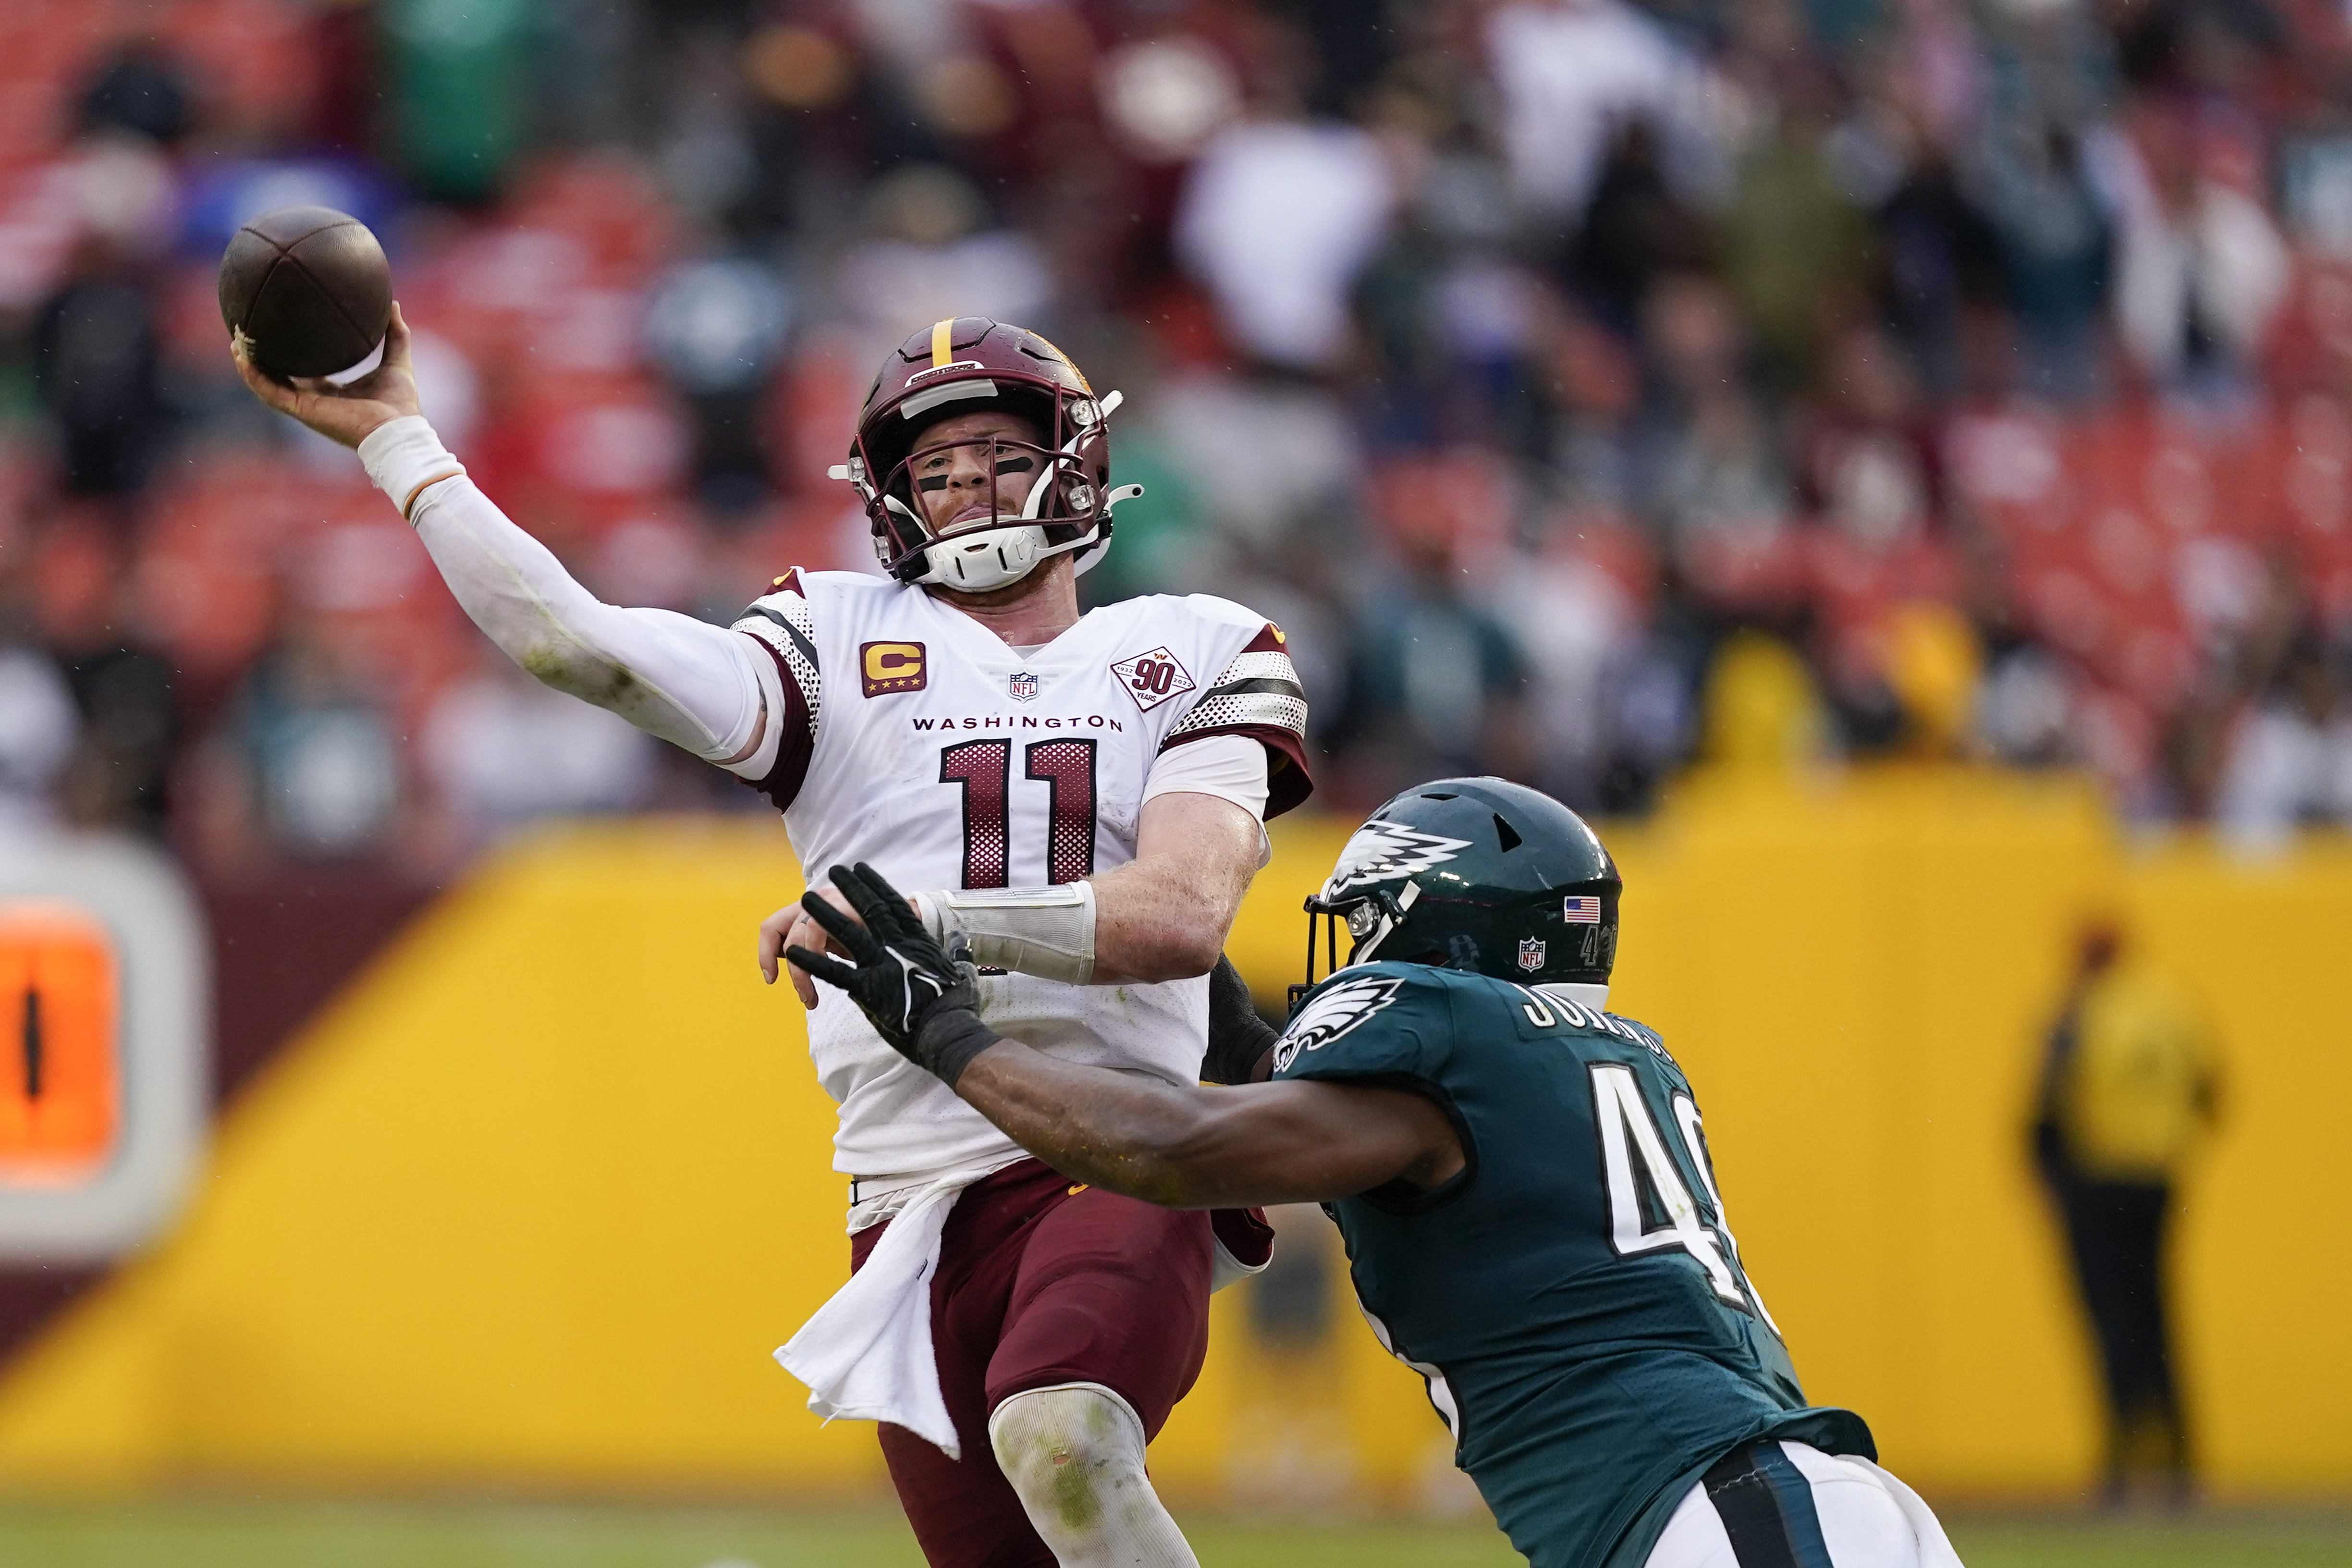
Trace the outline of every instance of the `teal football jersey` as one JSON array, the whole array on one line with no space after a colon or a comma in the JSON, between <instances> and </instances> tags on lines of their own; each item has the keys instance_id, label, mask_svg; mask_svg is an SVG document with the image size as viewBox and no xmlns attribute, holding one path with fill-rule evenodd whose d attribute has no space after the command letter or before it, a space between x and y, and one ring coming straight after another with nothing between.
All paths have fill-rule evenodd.
<instances>
[{"instance_id":1,"label":"teal football jersey","mask_svg":"<svg viewBox=\"0 0 2352 1568\"><path fill-rule=\"evenodd\" d=\"M1538 1568L1636 1568L1683 1494L1717 1459L1748 1438L1769 1436L1875 1458L1868 1427L1851 1411L1806 1405L1793 1366L1726 1224L1692 1088L1654 1032L1579 1005L1558 987L1527 988L1486 976L1400 962L1344 969L1308 995L1276 1047L1276 1078L1414 1085L1446 1107L1463 1139L1467 1168L1444 1187L1423 1194L1398 1183L1328 1205L1345 1237L1354 1286L1384 1345L1426 1377L1432 1400L1454 1434L1457 1454L1515 1545Z\"/></svg>"}]
</instances>

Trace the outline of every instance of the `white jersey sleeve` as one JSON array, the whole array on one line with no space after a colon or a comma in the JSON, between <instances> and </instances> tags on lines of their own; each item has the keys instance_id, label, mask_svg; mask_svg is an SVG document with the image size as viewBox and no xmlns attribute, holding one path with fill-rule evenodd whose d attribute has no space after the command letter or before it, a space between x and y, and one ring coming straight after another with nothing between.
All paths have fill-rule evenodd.
<instances>
[{"instance_id":1,"label":"white jersey sleeve","mask_svg":"<svg viewBox=\"0 0 2352 1568\"><path fill-rule=\"evenodd\" d=\"M409 519L454 595L478 626L523 668L545 684L604 708L704 759L722 763L747 745L761 720L762 700L754 650L740 638L721 628L667 610L607 605L573 580L547 548L519 527L462 473L425 489L415 499Z\"/></svg>"},{"instance_id":2,"label":"white jersey sleeve","mask_svg":"<svg viewBox=\"0 0 2352 1568\"><path fill-rule=\"evenodd\" d=\"M1232 802L1263 824L1268 802L1269 754L1257 741L1240 735L1223 735L1161 751L1150 771L1143 798L1144 805L1164 795L1185 793L1204 794Z\"/></svg>"}]
</instances>

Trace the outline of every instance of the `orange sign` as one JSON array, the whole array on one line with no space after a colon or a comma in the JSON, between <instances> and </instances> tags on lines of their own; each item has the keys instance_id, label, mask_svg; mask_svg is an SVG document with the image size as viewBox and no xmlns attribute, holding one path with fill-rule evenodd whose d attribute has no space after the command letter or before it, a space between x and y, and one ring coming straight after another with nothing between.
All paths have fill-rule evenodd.
<instances>
[{"instance_id":1,"label":"orange sign","mask_svg":"<svg viewBox=\"0 0 2352 1568\"><path fill-rule=\"evenodd\" d=\"M114 941L105 926L77 907L58 901L0 901L0 1184L46 1185L80 1176L103 1164L114 1150L121 1124L118 963Z\"/></svg>"}]
</instances>

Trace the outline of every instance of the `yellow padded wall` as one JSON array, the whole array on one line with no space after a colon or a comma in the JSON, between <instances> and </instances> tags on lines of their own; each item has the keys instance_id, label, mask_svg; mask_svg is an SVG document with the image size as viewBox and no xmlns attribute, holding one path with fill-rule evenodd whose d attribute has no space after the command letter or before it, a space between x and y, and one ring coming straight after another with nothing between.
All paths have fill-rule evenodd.
<instances>
[{"instance_id":1,"label":"yellow padded wall","mask_svg":"<svg viewBox=\"0 0 2352 1568\"><path fill-rule=\"evenodd\" d=\"M621 824L553 831L502 854L404 935L225 1119L205 1193L181 1232L89 1297L0 1375L0 1477L18 1488L199 1480L286 1486L495 1486L828 1492L882 1484L868 1430L819 1425L768 1354L846 1274L840 1180L829 1172L830 1107L809 1073L797 1005L752 969L752 926L798 888L774 824ZM2244 868L2194 842L2127 848L2084 785L1921 769L1810 785L1694 780L1651 825L1607 832L1629 879L1616 1008L1658 1026L1696 1080L1738 1241L1816 1398L1860 1407L1895 1468L1935 1490L2025 1496L2070 1491L2090 1476L2098 1440L2090 1360L2023 1139L2041 1037L2084 911L2124 908L2154 953L2206 994L2224 1026L2228 1121L2190 1185L2180 1234L2184 1363L2210 1475L2234 1495L2352 1492L2352 1360L2332 1352L2352 1264L2322 1228L2346 1194L2331 1138L2352 1079L2342 1020L2352 1016L2352 847L2316 842L2286 861ZM1265 1495L1270 1475L1300 1494L1382 1501L1447 1496L1443 1439L1417 1384L1349 1313L1328 1346L1302 1356L1253 1342L1238 1291L1219 1298L1210 1365L1154 1448L1155 1474L1178 1496ZM1348 825L1286 820L1230 946L1268 1001L1300 971L1304 897L1324 876Z\"/></svg>"},{"instance_id":2,"label":"yellow padded wall","mask_svg":"<svg viewBox=\"0 0 2352 1568\"><path fill-rule=\"evenodd\" d=\"M769 1354L846 1275L842 1183L829 1173L832 1108L809 1072L798 1003L761 984L754 963L755 922L799 891L790 847L772 823L586 828L540 838L497 859L407 932L226 1117L203 1197L179 1235L101 1289L14 1368L0 1394L0 1474L22 1483L225 1475L321 1484L503 1482L652 1487L869 1483L880 1473L868 1431L819 1426Z\"/></svg>"}]
</instances>

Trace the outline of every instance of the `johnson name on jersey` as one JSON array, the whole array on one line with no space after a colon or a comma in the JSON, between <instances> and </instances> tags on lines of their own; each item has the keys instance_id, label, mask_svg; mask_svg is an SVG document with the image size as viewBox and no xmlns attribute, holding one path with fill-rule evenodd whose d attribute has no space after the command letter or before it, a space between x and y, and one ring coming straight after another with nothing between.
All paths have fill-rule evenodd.
<instances>
[{"instance_id":1,"label":"johnson name on jersey","mask_svg":"<svg viewBox=\"0 0 2352 1568\"><path fill-rule=\"evenodd\" d=\"M1279 628L1235 604L1211 596L1145 596L1095 609L1049 644L1022 653L922 589L853 573L789 573L736 624L770 653L769 712L783 721L748 781L779 806L802 868L814 879L833 865L869 861L903 889L1009 888L1072 882L1115 869L1135 857L1137 824L1152 763L1164 751L1214 735L1246 735L1269 754L1269 817L1299 804L1311 789L1303 750L1307 703ZM945 1087L885 1046L856 1009L829 998L809 1016L811 1047L822 1084L841 1107L835 1167L859 1177L923 1173L1014 1153L1015 1146ZM1075 986L1017 973L982 976L982 1016L995 1031L1074 1061L1145 1071L1175 1084L1195 1082L1205 1039L1205 979L1148 985Z\"/></svg>"}]
</instances>

